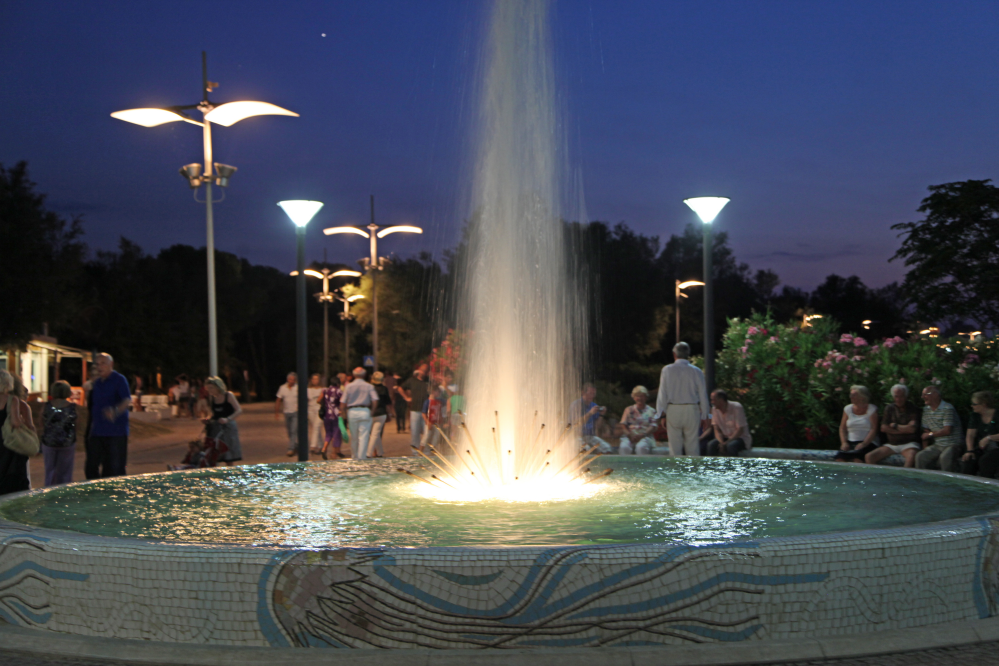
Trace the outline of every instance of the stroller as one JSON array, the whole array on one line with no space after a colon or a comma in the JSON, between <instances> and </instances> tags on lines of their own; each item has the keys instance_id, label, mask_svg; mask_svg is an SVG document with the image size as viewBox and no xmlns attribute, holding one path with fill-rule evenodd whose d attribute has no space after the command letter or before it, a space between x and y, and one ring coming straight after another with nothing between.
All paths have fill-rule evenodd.
<instances>
[{"instance_id":1,"label":"stroller","mask_svg":"<svg viewBox=\"0 0 999 666\"><path fill-rule=\"evenodd\" d=\"M215 467L221 456L227 452L228 448L222 438L224 429L216 427L212 429L211 437L208 433L208 424L202 431L201 438L189 442L189 449L187 454L179 465L167 465L168 471L174 471L200 468Z\"/></svg>"}]
</instances>

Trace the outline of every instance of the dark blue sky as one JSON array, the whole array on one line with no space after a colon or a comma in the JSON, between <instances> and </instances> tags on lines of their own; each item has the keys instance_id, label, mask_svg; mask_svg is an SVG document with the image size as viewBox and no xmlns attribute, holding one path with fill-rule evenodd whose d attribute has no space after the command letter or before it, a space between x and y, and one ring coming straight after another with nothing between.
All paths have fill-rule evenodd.
<instances>
[{"instance_id":1,"label":"dark blue sky","mask_svg":"<svg viewBox=\"0 0 999 666\"><path fill-rule=\"evenodd\" d=\"M107 249L123 234L151 251L176 243L204 245L204 213L176 171L183 164L202 160L199 128L179 123L148 129L110 119L112 110L196 102L200 96L200 51L208 50L210 79L221 82L213 101L264 100L298 111L302 118L261 117L214 131L216 160L239 167L225 202L216 207L217 247L286 270L294 262L294 233L275 202L291 198L315 198L327 204L310 227L310 260L329 250L331 260L352 261L366 253L363 238L321 236L322 226L367 222L368 194L376 194L379 224L416 223L428 229L421 240L399 234L386 240L382 250L406 255L423 248L438 252L454 243L461 224L470 93L483 5L474 1L231 2L4 2L0 11L1 163L29 160L33 179L61 214L83 213L88 243ZM811 288L830 273L857 274L874 287L902 277L903 267L886 263L899 244L889 225L912 220L927 185L993 175L997 150L999 5L992 2L759 2L559 0L554 14L557 55L590 219L624 221L642 233L668 237L694 218L681 201L688 196L715 194L733 198L715 226L728 232L737 256L755 268L772 268L789 284Z\"/></svg>"}]
</instances>

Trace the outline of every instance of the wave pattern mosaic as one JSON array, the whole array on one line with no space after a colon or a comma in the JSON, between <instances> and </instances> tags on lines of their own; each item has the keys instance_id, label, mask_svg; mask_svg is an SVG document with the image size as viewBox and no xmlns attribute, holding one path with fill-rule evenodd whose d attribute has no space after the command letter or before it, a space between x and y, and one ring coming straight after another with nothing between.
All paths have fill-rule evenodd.
<instances>
[{"instance_id":1,"label":"wave pattern mosaic","mask_svg":"<svg viewBox=\"0 0 999 666\"><path fill-rule=\"evenodd\" d=\"M535 548L362 548L315 550L169 545L60 532L0 520L0 618L15 625L90 636L213 644L345 648L446 648L663 645L863 633L999 615L999 515L904 528L698 546L636 545Z\"/></svg>"}]
</instances>

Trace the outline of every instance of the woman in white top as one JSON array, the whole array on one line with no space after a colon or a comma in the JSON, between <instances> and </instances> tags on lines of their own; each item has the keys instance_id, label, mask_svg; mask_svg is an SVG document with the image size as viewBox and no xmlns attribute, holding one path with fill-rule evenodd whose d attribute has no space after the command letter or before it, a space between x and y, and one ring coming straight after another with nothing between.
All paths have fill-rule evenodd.
<instances>
[{"instance_id":1,"label":"woman in white top","mask_svg":"<svg viewBox=\"0 0 999 666\"><path fill-rule=\"evenodd\" d=\"M850 404L845 407L839 430L841 445L840 450L834 458L839 461L864 463L866 454L877 448L878 418L877 406L871 404L871 393L865 386L855 385L850 388Z\"/></svg>"}]
</instances>

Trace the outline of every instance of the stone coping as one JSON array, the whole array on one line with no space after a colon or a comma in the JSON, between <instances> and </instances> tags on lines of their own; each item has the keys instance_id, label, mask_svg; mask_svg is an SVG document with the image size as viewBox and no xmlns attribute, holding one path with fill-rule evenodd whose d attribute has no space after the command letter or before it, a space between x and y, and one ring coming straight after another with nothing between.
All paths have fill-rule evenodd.
<instances>
[{"instance_id":1,"label":"stone coping","mask_svg":"<svg viewBox=\"0 0 999 666\"><path fill-rule=\"evenodd\" d=\"M832 638L804 638L729 644L704 644L690 647L576 648L528 650L314 650L209 646L75 636L13 626L0 622L0 654L21 654L32 657L89 659L111 664L180 664L194 666L309 666L317 665L372 666L507 666L512 663L521 666L659 666L665 662L673 666L719 666L751 663L760 664L870 657L999 641L999 618L943 624L931 627L896 630Z\"/></svg>"}]
</instances>

